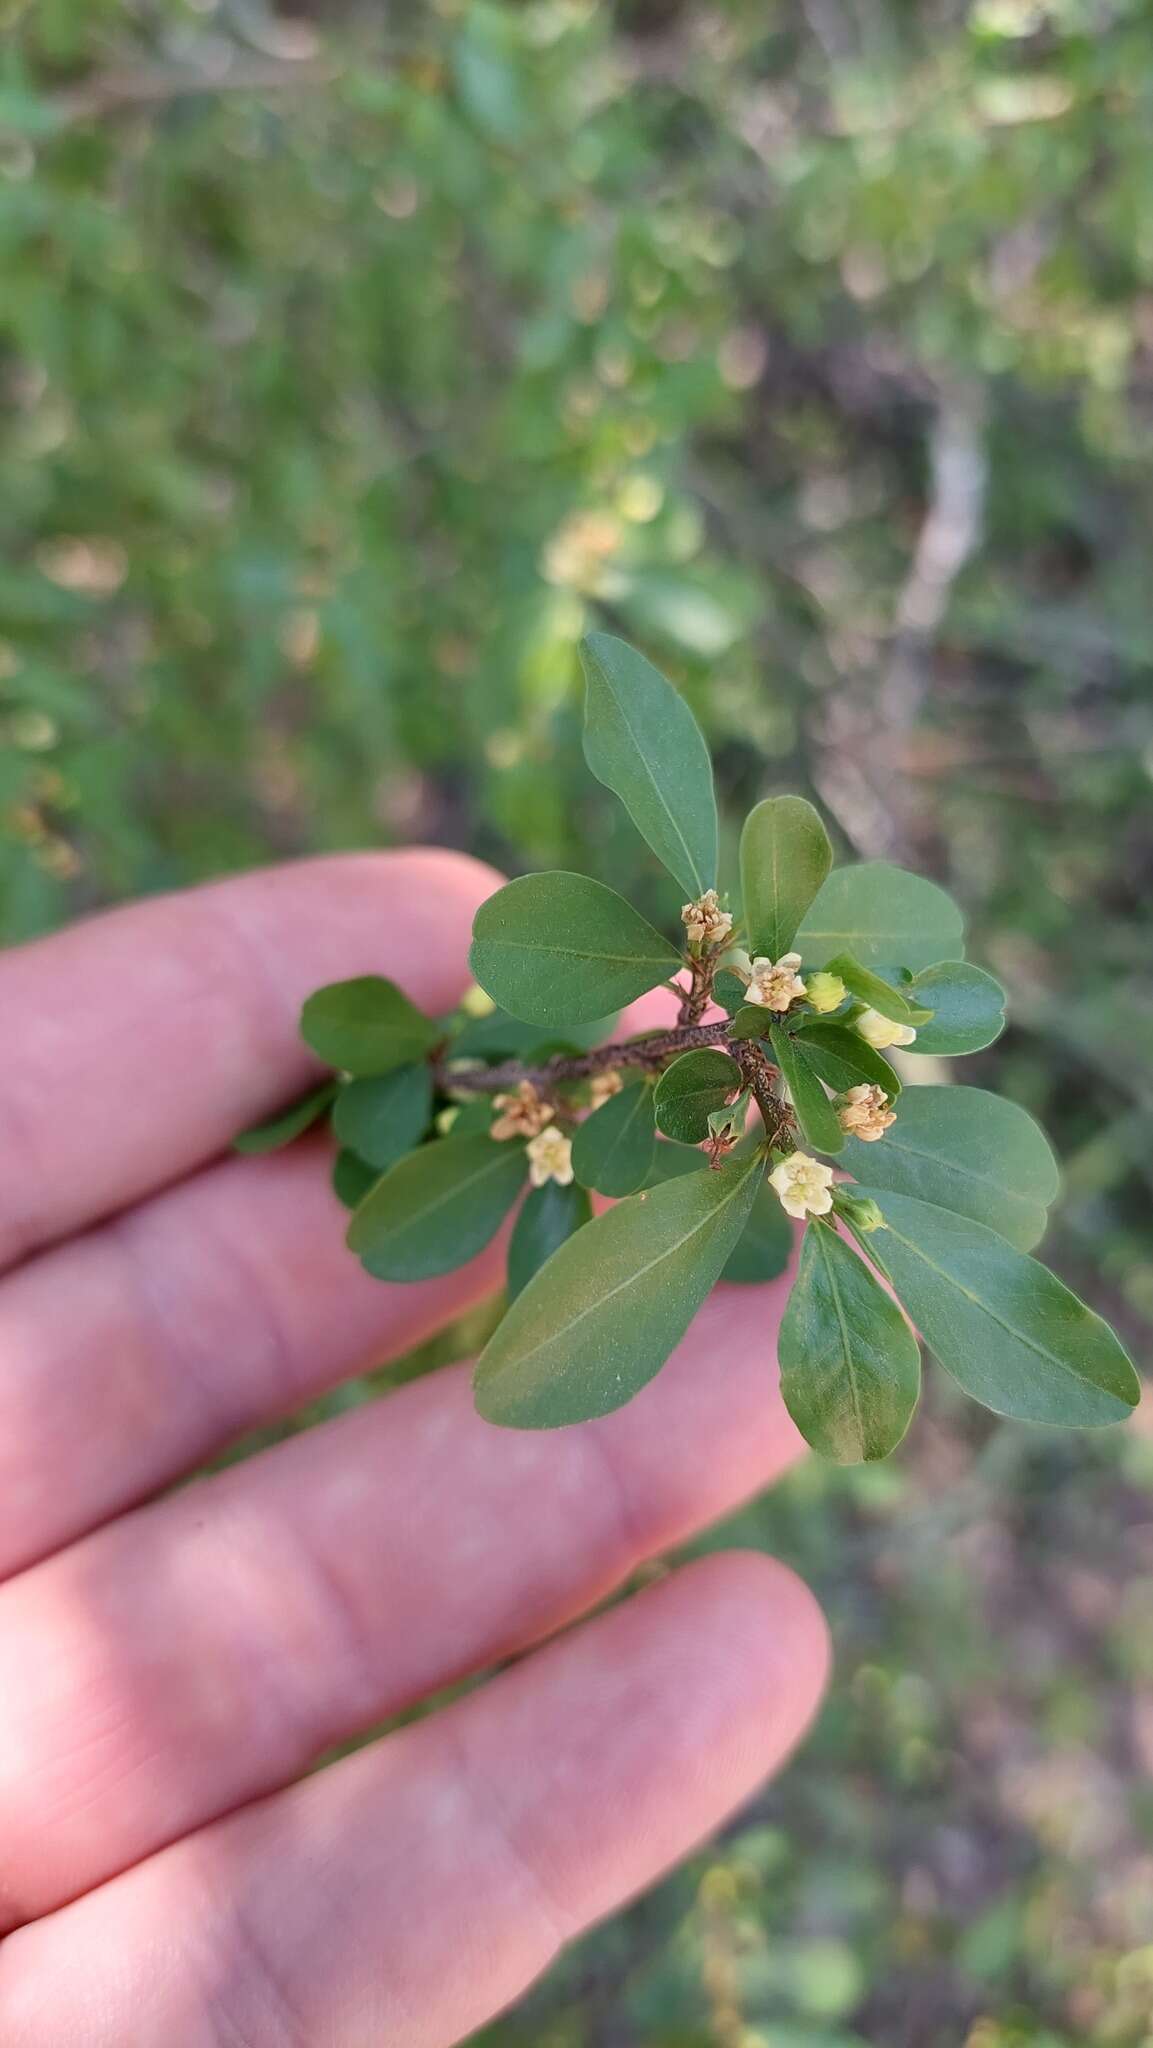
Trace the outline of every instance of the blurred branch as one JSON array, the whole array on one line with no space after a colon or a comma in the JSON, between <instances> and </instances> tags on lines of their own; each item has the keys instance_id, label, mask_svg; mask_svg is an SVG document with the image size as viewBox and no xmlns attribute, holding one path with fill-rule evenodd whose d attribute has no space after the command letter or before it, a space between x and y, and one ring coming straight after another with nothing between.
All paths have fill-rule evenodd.
<instances>
[{"instance_id":1,"label":"blurred branch","mask_svg":"<svg viewBox=\"0 0 1153 2048\"><path fill-rule=\"evenodd\" d=\"M330 82L338 73L338 67L325 58L299 59L254 58L235 61L219 71L166 70L152 69L95 76L79 87L57 96L52 103L63 127L103 118L132 107L163 104L188 96L213 96L226 92L266 92Z\"/></svg>"}]
</instances>

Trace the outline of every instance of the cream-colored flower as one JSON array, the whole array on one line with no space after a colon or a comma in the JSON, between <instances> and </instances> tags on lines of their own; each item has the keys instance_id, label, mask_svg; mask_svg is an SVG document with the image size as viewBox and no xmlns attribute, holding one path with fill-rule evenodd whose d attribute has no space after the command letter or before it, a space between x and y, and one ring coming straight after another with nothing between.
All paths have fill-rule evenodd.
<instances>
[{"instance_id":1,"label":"cream-colored flower","mask_svg":"<svg viewBox=\"0 0 1153 2048\"><path fill-rule=\"evenodd\" d=\"M825 1215L831 1210L833 1201L831 1189L834 1169L800 1152L795 1152L779 1164L768 1178L777 1193L786 1212L798 1220L808 1215Z\"/></svg>"},{"instance_id":2,"label":"cream-colored flower","mask_svg":"<svg viewBox=\"0 0 1153 2048\"><path fill-rule=\"evenodd\" d=\"M540 1131L527 1145L530 1179L534 1187L543 1187L550 1179L563 1187L571 1184L574 1177L572 1162L572 1142L559 1129L552 1127Z\"/></svg>"},{"instance_id":3,"label":"cream-colored flower","mask_svg":"<svg viewBox=\"0 0 1153 2048\"><path fill-rule=\"evenodd\" d=\"M490 1128L493 1139L504 1140L519 1137L533 1138L551 1122L555 1114L554 1105L544 1102L531 1082L522 1081L514 1094L496 1094L493 1107L502 1112Z\"/></svg>"},{"instance_id":4,"label":"cream-colored flower","mask_svg":"<svg viewBox=\"0 0 1153 2048\"><path fill-rule=\"evenodd\" d=\"M623 1084L623 1077L617 1069L611 1069L593 1075L590 1082L590 1106L595 1110L621 1091Z\"/></svg>"},{"instance_id":5,"label":"cream-colored flower","mask_svg":"<svg viewBox=\"0 0 1153 2048\"><path fill-rule=\"evenodd\" d=\"M698 949L706 946L711 950L720 946L728 938L733 926L732 914L720 907L716 889L708 889L701 897L682 906L681 915L691 947Z\"/></svg>"},{"instance_id":6,"label":"cream-colored flower","mask_svg":"<svg viewBox=\"0 0 1153 2048\"><path fill-rule=\"evenodd\" d=\"M808 976L806 982L807 1001L818 1014L825 1014L838 1008L845 996L845 985L840 976L824 971L819 971Z\"/></svg>"},{"instance_id":7,"label":"cream-colored flower","mask_svg":"<svg viewBox=\"0 0 1153 2048\"><path fill-rule=\"evenodd\" d=\"M912 1027L891 1020L872 1008L866 1008L854 1020L853 1027L862 1038L875 1049L884 1050L893 1046L907 1046L915 1042L916 1032Z\"/></svg>"},{"instance_id":8,"label":"cream-colored flower","mask_svg":"<svg viewBox=\"0 0 1153 2048\"><path fill-rule=\"evenodd\" d=\"M838 1118L843 1131L865 1142L873 1142L882 1138L886 1130L896 1121L895 1114L889 1106L889 1097L880 1087L872 1084L860 1084L848 1090L838 1110Z\"/></svg>"},{"instance_id":9,"label":"cream-colored flower","mask_svg":"<svg viewBox=\"0 0 1153 2048\"><path fill-rule=\"evenodd\" d=\"M746 998L749 1003L782 1013L788 1010L793 1002L806 996L806 984L796 972L801 963L801 956L795 952L786 954L776 963L761 955L752 960Z\"/></svg>"}]
</instances>

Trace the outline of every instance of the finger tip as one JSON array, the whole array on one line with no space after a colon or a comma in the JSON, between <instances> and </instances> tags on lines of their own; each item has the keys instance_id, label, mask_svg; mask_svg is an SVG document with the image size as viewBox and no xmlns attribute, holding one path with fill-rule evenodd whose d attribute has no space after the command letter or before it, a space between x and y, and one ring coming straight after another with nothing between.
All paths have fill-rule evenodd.
<instances>
[{"instance_id":1,"label":"finger tip","mask_svg":"<svg viewBox=\"0 0 1153 2048\"><path fill-rule=\"evenodd\" d=\"M719 1708L727 1718L737 1754L734 1770L748 1789L779 1769L811 1726L826 1690L831 1664L829 1627L815 1595L788 1566L760 1551L729 1551L700 1561L687 1571L698 1606L696 1647L719 1693Z\"/></svg>"}]
</instances>

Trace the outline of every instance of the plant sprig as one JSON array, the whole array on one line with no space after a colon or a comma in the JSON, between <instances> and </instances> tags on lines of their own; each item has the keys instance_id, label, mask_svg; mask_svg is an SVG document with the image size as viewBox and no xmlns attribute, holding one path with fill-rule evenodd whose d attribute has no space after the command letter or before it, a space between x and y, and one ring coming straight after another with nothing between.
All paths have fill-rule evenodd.
<instances>
[{"instance_id":1,"label":"plant sprig","mask_svg":"<svg viewBox=\"0 0 1153 2048\"><path fill-rule=\"evenodd\" d=\"M507 1311L476 1366L476 1404L491 1422L548 1428L611 1412L657 1373L715 1281L764 1281L786 1271L796 1219L805 1236L779 1339L784 1401L815 1448L842 1462L885 1457L903 1437L920 1393L920 1354L911 1324L962 1387L995 1412L1039 1423L1096 1426L1122 1420L1139 1399L1138 1377L1113 1332L1031 1257L1059 1182L1046 1138L1023 1110L983 1091L929 1085L903 1092L889 1049L951 1057L990 1045L1004 1026L1004 993L990 974L964 961L961 912L934 883L880 861L838 868L819 813L801 796L770 797L752 810L741 837L739 914L719 888L716 804L707 752L689 708L646 658L611 635L586 640L586 758L684 893L675 941L602 881L566 872L520 876L480 907L470 957L475 986L449 1018L426 1018L393 983L371 975L321 988L303 1006L302 1036L335 1072L309 1095L236 1141L244 1152L274 1149L328 1116L339 1144L333 1185L353 1211L347 1241L370 1273L395 1282L442 1275L483 1250L513 1211ZM662 985L679 997L675 1024L613 1040L609 1016ZM593 1215L589 1195L610 1197L614 1206Z\"/></svg>"}]
</instances>

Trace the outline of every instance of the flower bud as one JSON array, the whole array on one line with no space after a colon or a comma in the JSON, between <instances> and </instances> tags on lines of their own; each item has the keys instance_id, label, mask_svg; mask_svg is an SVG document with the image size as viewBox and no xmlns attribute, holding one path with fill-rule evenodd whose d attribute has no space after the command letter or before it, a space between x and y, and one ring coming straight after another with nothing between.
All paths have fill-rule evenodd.
<instances>
[{"instance_id":1,"label":"flower bud","mask_svg":"<svg viewBox=\"0 0 1153 2048\"><path fill-rule=\"evenodd\" d=\"M806 987L807 999L814 1010L820 1014L828 1013L838 1008L845 996L845 985L840 976L824 971L819 971L806 976Z\"/></svg>"},{"instance_id":2,"label":"flower bud","mask_svg":"<svg viewBox=\"0 0 1153 2048\"><path fill-rule=\"evenodd\" d=\"M875 1049L882 1051L893 1046L907 1046L915 1042L916 1032L912 1027L891 1020L874 1009L866 1007L853 1021L853 1027L862 1038Z\"/></svg>"},{"instance_id":3,"label":"flower bud","mask_svg":"<svg viewBox=\"0 0 1153 2048\"><path fill-rule=\"evenodd\" d=\"M835 1194L833 1200L836 1213L863 1233L868 1234L887 1227L882 1210L872 1198L861 1197L839 1190Z\"/></svg>"},{"instance_id":4,"label":"flower bud","mask_svg":"<svg viewBox=\"0 0 1153 2048\"><path fill-rule=\"evenodd\" d=\"M492 997L478 984L474 982L465 992L461 999L459 1007L469 1018L480 1021L494 1013L497 1006Z\"/></svg>"}]
</instances>

